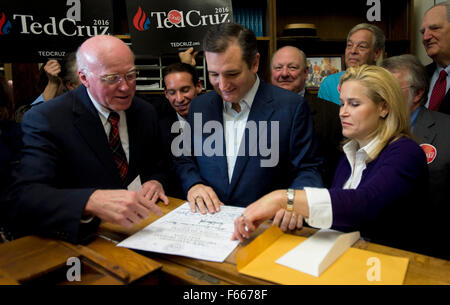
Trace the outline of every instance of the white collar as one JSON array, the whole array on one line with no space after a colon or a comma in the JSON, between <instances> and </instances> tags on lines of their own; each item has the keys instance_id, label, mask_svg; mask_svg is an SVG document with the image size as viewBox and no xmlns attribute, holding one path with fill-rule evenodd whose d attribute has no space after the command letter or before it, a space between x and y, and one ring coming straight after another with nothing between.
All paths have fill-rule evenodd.
<instances>
[{"instance_id":1,"label":"white collar","mask_svg":"<svg viewBox=\"0 0 450 305\"><path fill-rule=\"evenodd\" d=\"M256 75L256 80L253 86L241 100L239 104L243 103L247 105L250 110L252 105L258 89L259 87L260 81L258 75ZM228 112L232 107L232 103L223 101L224 112Z\"/></svg>"},{"instance_id":2,"label":"white collar","mask_svg":"<svg viewBox=\"0 0 450 305\"><path fill-rule=\"evenodd\" d=\"M87 92L94 106L100 115L106 119L107 120L111 111L96 101L90 93L88 88L87 87ZM120 116L120 120L123 121L123 118L125 114L125 111L116 111L119 115Z\"/></svg>"},{"instance_id":3,"label":"white collar","mask_svg":"<svg viewBox=\"0 0 450 305\"><path fill-rule=\"evenodd\" d=\"M376 137L373 139L367 144L364 147L360 148L358 143L356 140L352 140L343 146L343 149L348 159L354 160L355 159L358 152L366 155L364 159L364 161L368 161L369 157L374 150L378 145L381 141Z\"/></svg>"},{"instance_id":4,"label":"white collar","mask_svg":"<svg viewBox=\"0 0 450 305\"><path fill-rule=\"evenodd\" d=\"M436 63L436 65L437 69L436 69L438 74L440 74L441 71L444 70L447 72L447 75L450 75L450 65L447 65L445 68Z\"/></svg>"},{"instance_id":5,"label":"white collar","mask_svg":"<svg viewBox=\"0 0 450 305\"><path fill-rule=\"evenodd\" d=\"M176 112L177 117L180 122L186 122L187 120L179 114Z\"/></svg>"}]
</instances>

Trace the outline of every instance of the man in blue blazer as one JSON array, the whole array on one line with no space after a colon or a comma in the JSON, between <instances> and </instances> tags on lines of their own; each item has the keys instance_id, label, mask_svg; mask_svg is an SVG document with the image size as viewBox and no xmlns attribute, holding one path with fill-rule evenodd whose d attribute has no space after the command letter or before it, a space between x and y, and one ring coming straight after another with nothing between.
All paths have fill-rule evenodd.
<instances>
[{"instance_id":1,"label":"man in blue blazer","mask_svg":"<svg viewBox=\"0 0 450 305\"><path fill-rule=\"evenodd\" d=\"M193 211L197 208L203 213L219 211L222 204L226 204L244 207L271 191L281 187L289 187L301 189L305 186L323 186L318 168L322 160L316 156L316 142L313 135L313 125L308 106L302 97L290 91L262 82L257 75L260 55L257 50L257 42L253 32L237 24L228 23L218 25L210 30L204 38L205 55L207 60L209 79L215 90L198 97L191 104L188 117L189 131L184 130L183 153L173 150L177 174Z\"/></svg>"},{"instance_id":2,"label":"man in blue blazer","mask_svg":"<svg viewBox=\"0 0 450 305\"><path fill-rule=\"evenodd\" d=\"M76 243L89 240L101 220L129 227L149 216L150 212L161 214L160 208L155 204L159 198L168 203L162 184L166 184L165 162L160 149L161 143L156 112L150 104L134 96L136 85L136 72L133 52L120 39L110 36L95 36L85 41L77 52L77 64L82 86L47 103L34 107L26 113L22 121L24 136L23 157L14 172L14 184L9 194L10 205L8 214L9 230L13 237L29 234L38 234L50 236ZM138 177L142 183L142 191L126 191L128 185ZM113 122L114 112L118 122Z\"/></svg>"}]
</instances>

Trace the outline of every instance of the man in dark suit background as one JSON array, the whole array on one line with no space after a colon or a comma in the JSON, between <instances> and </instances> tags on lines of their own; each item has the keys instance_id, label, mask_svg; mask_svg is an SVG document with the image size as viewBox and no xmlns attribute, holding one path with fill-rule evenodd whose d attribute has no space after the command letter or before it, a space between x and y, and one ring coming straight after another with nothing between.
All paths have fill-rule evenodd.
<instances>
[{"instance_id":1,"label":"man in dark suit background","mask_svg":"<svg viewBox=\"0 0 450 305\"><path fill-rule=\"evenodd\" d=\"M173 63L164 68L162 73L165 99L152 99L151 101L157 110L163 145L167 150L167 154L171 154L171 150L172 140L178 136L182 130L186 121L191 101L202 92L202 84L195 69L192 65L185 63ZM184 198L185 196L181 188L179 180L176 176L174 171L171 170L169 174L169 181L166 193L167 195L178 198ZM178 126L173 124L179 122Z\"/></svg>"},{"instance_id":2,"label":"man in dark suit background","mask_svg":"<svg viewBox=\"0 0 450 305\"><path fill-rule=\"evenodd\" d=\"M410 107L412 131L418 142L427 154L429 173L429 200L423 204L427 215L426 219L421 220L420 223L425 224L429 233L427 237L431 240L428 249L423 250L430 255L450 259L450 231L447 219L450 214L450 133L450 115L445 114L427 109L423 106L427 101L427 95L429 87L429 80L424 67L415 56L407 54L388 58L383 61L382 66L390 71L398 80L408 100Z\"/></svg>"},{"instance_id":3,"label":"man in dark suit background","mask_svg":"<svg viewBox=\"0 0 450 305\"><path fill-rule=\"evenodd\" d=\"M335 170L341 154L340 143L343 139L341 122L339 116L339 106L332 102L317 97L317 96L306 91L305 86L308 75L308 69L306 56L304 52L297 48L292 46L286 46L277 50L273 55L271 63L271 80L272 84L294 92L304 97L307 102L310 109L314 124L314 131L318 138L318 153L324 156L324 162L321 168L321 172L325 187L330 187L333 179Z\"/></svg>"},{"instance_id":4,"label":"man in dark suit background","mask_svg":"<svg viewBox=\"0 0 450 305\"><path fill-rule=\"evenodd\" d=\"M42 234L70 241L74 243L89 241L101 220L128 227L140 222L152 212L161 215L161 210L155 203L160 199L169 204L163 187L166 183L166 163L160 149L161 143L156 112L152 106L135 96L137 72L134 63L134 55L127 45L119 39L112 36L100 35L86 40L77 51L78 71L82 86L57 98L52 102L34 107L25 114L22 123L24 135L23 157L14 172L14 185L9 195L8 228L13 237L29 234ZM127 186L138 177L142 182L142 189L136 192L126 190Z\"/></svg>"},{"instance_id":5,"label":"man in dark suit background","mask_svg":"<svg viewBox=\"0 0 450 305\"><path fill-rule=\"evenodd\" d=\"M443 113L450 114L450 29L450 1L446 1L435 5L426 12L423 18L420 30L423 36L422 42L428 55L434 62L430 64L425 68L430 78L430 90L428 96L428 100L425 106L431 110L435 110Z\"/></svg>"},{"instance_id":6,"label":"man in dark suit background","mask_svg":"<svg viewBox=\"0 0 450 305\"><path fill-rule=\"evenodd\" d=\"M175 159L175 165L192 210L199 209L202 213L219 211L222 204L245 206L271 191L280 187L302 188L306 186L321 186L322 182L318 169L321 161L316 155L316 145L313 135L313 126L308 107L303 98L291 92L262 82L257 75L259 60L256 37L251 31L233 23L227 23L216 26L209 31L203 40L208 69L209 79L215 90L198 97L191 104L188 119L191 132L191 149L188 154ZM265 147L273 150L268 152L260 149Z\"/></svg>"},{"instance_id":7,"label":"man in dark suit background","mask_svg":"<svg viewBox=\"0 0 450 305\"><path fill-rule=\"evenodd\" d=\"M171 107L164 117L166 120L168 129L164 128L167 133L165 136L170 147L170 140L173 136L171 132L171 127L174 122L180 122L181 129L186 121L192 100L202 92L202 86L194 67L185 63L173 63L163 69L163 77L164 93L167 100L168 100Z\"/></svg>"}]
</instances>

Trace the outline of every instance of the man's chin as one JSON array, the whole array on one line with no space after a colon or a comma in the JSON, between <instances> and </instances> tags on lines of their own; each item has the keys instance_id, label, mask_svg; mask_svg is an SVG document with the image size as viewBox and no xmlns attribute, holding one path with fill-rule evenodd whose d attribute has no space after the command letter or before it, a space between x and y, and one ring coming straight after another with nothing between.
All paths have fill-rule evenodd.
<instances>
[{"instance_id":1,"label":"man's chin","mask_svg":"<svg viewBox=\"0 0 450 305\"><path fill-rule=\"evenodd\" d=\"M287 90L292 91L293 89L292 85L291 84L283 83L278 86Z\"/></svg>"},{"instance_id":2,"label":"man's chin","mask_svg":"<svg viewBox=\"0 0 450 305\"><path fill-rule=\"evenodd\" d=\"M427 49L426 50L427 54L430 58L434 59L438 54L438 50L436 48L432 47L431 47Z\"/></svg>"},{"instance_id":3,"label":"man's chin","mask_svg":"<svg viewBox=\"0 0 450 305\"><path fill-rule=\"evenodd\" d=\"M222 95L224 94L221 95L223 101L230 103L233 103L235 101L235 97L233 96Z\"/></svg>"},{"instance_id":4,"label":"man's chin","mask_svg":"<svg viewBox=\"0 0 450 305\"><path fill-rule=\"evenodd\" d=\"M128 100L130 101L123 101L119 103L115 103L109 106L110 110L117 111L124 111L128 109L131 105L132 103L132 99Z\"/></svg>"},{"instance_id":5,"label":"man's chin","mask_svg":"<svg viewBox=\"0 0 450 305\"><path fill-rule=\"evenodd\" d=\"M360 66L360 63L357 61L351 61L347 63L346 66L347 68L351 68L349 67L354 68Z\"/></svg>"}]
</instances>

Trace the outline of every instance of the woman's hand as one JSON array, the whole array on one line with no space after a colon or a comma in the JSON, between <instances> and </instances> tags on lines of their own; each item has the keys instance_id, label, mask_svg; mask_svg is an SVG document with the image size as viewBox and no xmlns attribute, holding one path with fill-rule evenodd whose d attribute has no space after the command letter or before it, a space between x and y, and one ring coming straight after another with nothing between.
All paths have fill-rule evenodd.
<instances>
[{"instance_id":1,"label":"woman's hand","mask_svg":"<svg viewBox=\"0 0 450 305\"><path fill-rule=\"evenodd\" d=\"M290 212L284 209L281 209L276 212L273 222L273 225L275 225L279 226L284 233L287 229L291 230L300 229L303 227L303 216L294 212Z\"/></svg>"},{"instance_id":2,"label":"woman's hand","mask_svg":"<svg viewBox=\"0 0 450 305\"><path fill-rule=\"evenodd\" d=\"M242 242L245 238L249 238L252 232L254 232L260 224L267 220L272 218L279 210L283 208L286 198L285 190L278 190L270 193L264 196L247 207L242 214L242 215L237 218L234 223L235 227L235 230L232 236L232 240L236 240L238 239Z\"/></svg>"}]
</instances>

